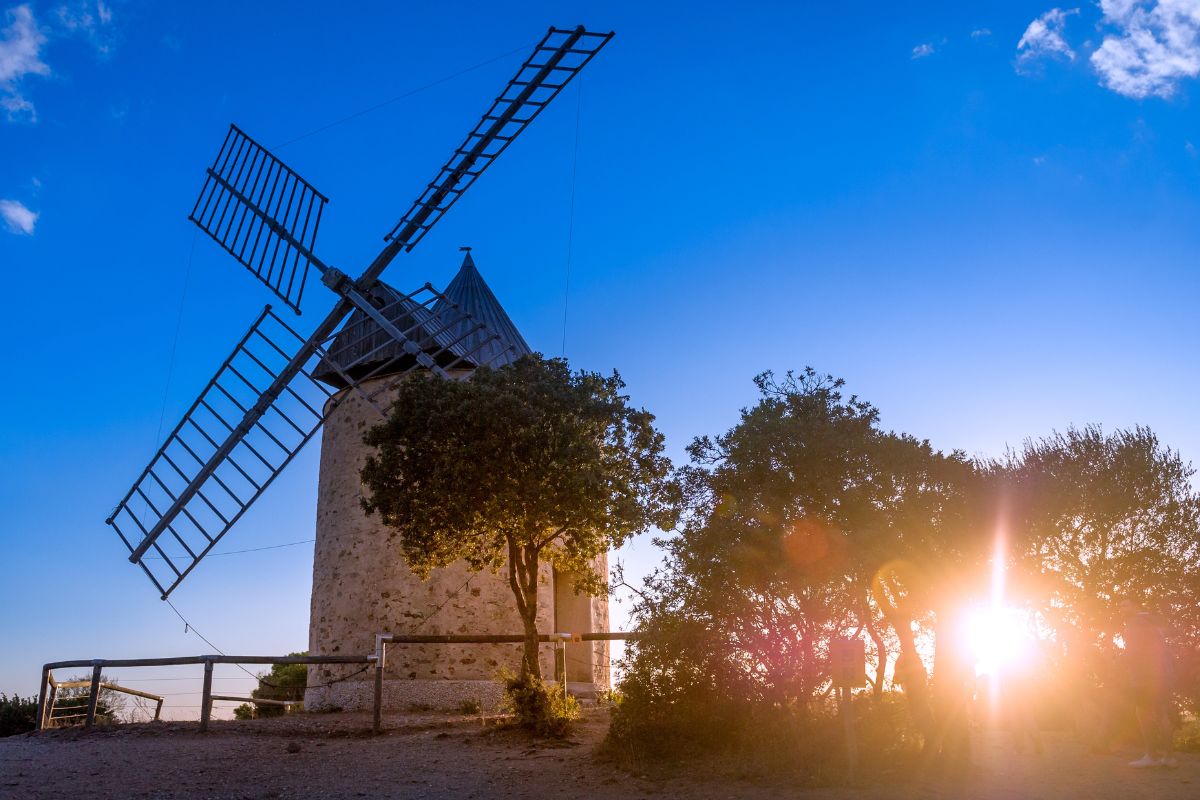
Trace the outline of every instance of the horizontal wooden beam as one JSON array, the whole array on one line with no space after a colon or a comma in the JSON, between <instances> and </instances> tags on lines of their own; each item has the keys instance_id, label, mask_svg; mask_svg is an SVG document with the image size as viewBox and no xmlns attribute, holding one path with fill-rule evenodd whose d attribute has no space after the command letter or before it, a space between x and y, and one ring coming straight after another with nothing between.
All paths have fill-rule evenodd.
<instances>
[{"instance_id":1,"label":"horizontal wooden beam","mask_svg":"<svg viewBox=\"0 0 1200 800\"><path fill-rule=\"evenodd\" d=\"M353 664L370 663L372 659L366 656L257 656L232 655L202 655L159 658L133 659L110 659L76 660L53 662L43 665L48 669L57 669L100 666L105 667L137 667L190 665L211 663L218 664Z\"/></svg>"},{"instance_id":2,"label":"horizontal wooden beam","mask_svg":"<svg viewBox=\"0 0 1200 800\"><path fill-rule=\"evenodd\" d=\"M215 701L219 700L233 702L240 702L258 705L272 705L284 707L292 705L303 704L303 700L284 701L267 699L259 699L248 697L239 697L213 694L210 698Z\"/></svg>"}]
</instances>

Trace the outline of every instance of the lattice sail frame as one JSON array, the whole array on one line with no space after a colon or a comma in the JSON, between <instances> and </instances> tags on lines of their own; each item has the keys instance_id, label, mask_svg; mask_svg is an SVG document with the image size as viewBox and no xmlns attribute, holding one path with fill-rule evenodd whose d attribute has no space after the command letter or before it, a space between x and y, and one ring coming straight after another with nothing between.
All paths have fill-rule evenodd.
<instances>
[{"instance_id":1,"label":"lattice sail frame","mask_svg":"<svg viewBox=\"0 0 1200 800\"><path fill-rule=\"evenodd\" d=\"M411 226L413 233L403 238L404 249L411 250L472 184L608 42L615 34L590 32L582 29L561 29L551 28L463 142L453 153L427 188L384 239L391 241Z\"/></svg>"},{"instance_id":2,"label":"lattice sail frame","mask_svg":"<svg viewBox=\"0 0 1200 800\"><path fill-rule=\"evenodd\" d=\"M334 369L350 389L360 395L385 417L384 397L409 373L425 368L407 353L373 361L390 342L378 345L378 333L366 325L352 323L323 340L288 385L173 518L139 563L165 599L232 527L313 436L346 395L313 377L318 363ZM277 377L305 340L267 306L211 379L108 520L131 553L203 469L222 442L262 393L262 386ZM477 356L499 338L427 284L411 294L397 294L380 311L390 318L406 319L404 334L447 371L496 365L506 357L506 351L492 352L487 360ZM385 374L392 380L373 380ZM470 351L462 343L473 341Z\"/></svg>"},{"instance_id":3,"label":"lattice sail frame","mask_svg":"<svg viewBox=\"0 0 1200 800\"><path fill-rule=\"evenodd\" d=\"M325 266L313 253L318 228L327 198L303 178L235 125L231 125L189 218L264 283L298 314L309 267L314 264L324 272Z\"/></svg>"}]
</instances>

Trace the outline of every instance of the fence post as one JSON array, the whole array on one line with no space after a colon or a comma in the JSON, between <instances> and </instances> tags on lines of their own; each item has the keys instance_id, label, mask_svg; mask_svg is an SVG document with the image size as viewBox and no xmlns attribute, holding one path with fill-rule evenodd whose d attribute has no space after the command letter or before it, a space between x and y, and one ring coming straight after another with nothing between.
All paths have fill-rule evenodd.
<instances>
[{"instance_id":1,"label":"fence post","mask_svg":"<svg viewBox=\"0 0 1200 800\"><path fill-rule=\"evenodd\" d=\"M53 719L53 713L57 697L58 689L57 681L55 680L52 672L48 673L49 689L47 696L45 715L41 723L42 727L46 727L47 723Z\"/></svg>"},{"instance_id":2,"label":"fence post","mask_svg":"<svg viewBox=\"0 0 1200 800\"><path fill-rule=\"evenodd\" d=\"M386 663L386 649L387 643L385 639L386 634L377 634L375 652L373 658L375 669L374 673L373 724L372 728L373 734L379 735L382 730L382 704L383 674Z\"/></svg>"},{"instance_id":3,"label":"fence post","mask_svg":"<svg viewBox=\"0 0 1200 800\"><path fill-rule=\"evenodd\" d=\"M160 697L157 701L154 717L154 721L159 721L162 708L163 704L163 698Z\"/></svg>"},{"instance_id":4,"label":"fence post","mask_svg":"<svg viewBox=\"0 0 1200 800\"><path fill-rule=\"evenodd\" d=\"M94 724L97 711L101 680L103 662L98 660L93 662L93 669L90 687L87 710L85 720L85 728L91 728Z\"/></svg>"},{"instance_id":5,"label":"fence post","mask_svg":"<svg viewBox=\"0 0 1200 800\"><path fill-rule=\"evenodd\" d=\"M380 734L382 727L382 699L383 677L383 669L377 662L375 667L374 680L373 715L373 734Z\"/></svg>"},{"instance_id":6,"label":"fence post","mask_svg":"<svg viewBox=\"0 0 1200 800\"><path fill-rule=\"evenodd\" d=\"M43 728L47 705L47 696L50 671L48 667L44 666L41 673L41 680L37 711L37 720L36 729L40 730Z\"/></svg>"},{"instance_id":7,"label":"fence post","mask_svg":"<svg viewBox=\"0 0 1200 800\"><path fill-rule=\"evenodd\" d=\"M204 662L204 674L202 696L200 727L200 732L206 732L210 721L212 702L212 691L213 661L209 659Z\"/></svg>"}]
</instances>

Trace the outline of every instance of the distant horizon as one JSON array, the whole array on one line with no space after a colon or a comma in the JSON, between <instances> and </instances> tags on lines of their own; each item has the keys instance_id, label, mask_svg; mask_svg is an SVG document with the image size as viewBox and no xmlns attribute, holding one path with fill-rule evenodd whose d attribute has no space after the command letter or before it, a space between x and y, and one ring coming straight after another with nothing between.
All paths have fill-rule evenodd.
<instances>
[{"instance_id":1,"label":"distant horizon","mask_svg":"<svg viewBox=\"0 0 1200 800\"><path fill-rule=\"evenodd\" d=\"M728 14L718 6L643 7L636 4L534 4L469 16L453 7L401 11L384 3L338 10L301 6L169 8L118 2L0 4L0 151L0 263L6 267L5 305L16 344L9 358L11 389L0 402L0 498L8 513L1 535L0 692L35 693L40 664L57 659L198 654L213 650L182 618L227 653L277 655L307 647L318 445L312 443L211 555L165 605L103 520L266 302L307 333L333 302L313 275L298 318L186 219L229 121L264 142L330 199L316 251L355 275L550 23L617 31L614 40L412 253L398 257L383 279L403 291L449 282L468 244L479 270L532 348L582 369L621 372L634 403L655 414L678 466L692 437L723 433L755 399L753 375L814 367L879 408L883 426L985 459L1068 426L1149 427L1188 462L1200 462L1200 435L1190 413L1200 378L1190 367L1200 336L1194 323L1200 248L1200 135L1191 104L1199 98L1196 72L1145 62L1145 73L1125 69L1136 33L1176 37L1200 65L1200 27L1162 13L1134 19L1113 8L1056 9L1044 3L932 4L924 9L801 9L778 3ZM635 583L662 558L647 536L611 556ZM116 671L132 687L161 687L184 673ZM231 667L218 677L241 692L253 679ZM612 608L614 630L626 624L629 594ZM165 713L195 717L188 694Z\"/></svg>"}]
</instances>

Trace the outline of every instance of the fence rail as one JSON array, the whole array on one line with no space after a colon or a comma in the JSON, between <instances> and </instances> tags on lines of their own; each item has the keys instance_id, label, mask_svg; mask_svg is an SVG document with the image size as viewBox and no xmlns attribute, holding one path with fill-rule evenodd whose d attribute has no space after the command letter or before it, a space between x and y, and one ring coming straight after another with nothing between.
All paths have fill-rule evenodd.
<instances>
[{"instance_id":1,"label":"fence rail","mask_svg":"<svg viewBox=\"0 0 1200 800\"><path fill-rule=\"evenodd\" d=\"M360 656L338 655L295 655L283 656L227 655L222 654L131 659L81 659L50 662L43 665L38 700L37 729L45 728L59 687L89 687L87 708L84 725L89 728L94 725L100 690L109 689L157 701L156 721L162 708L163 697L102 681L102 670L111 667L141 667L203 665L204 669L200 724L201 732L208 730L213 700L223 700L292 705L290 701L266 701L212 694L213 667L218 664L248 665L301 664L309 665L332 664L374 664L373 732L378 733L382 730L382 691L387 645L424 644L477 644L520 643L526 641L523 634L381 634L376 635L375 653ZM572 642L637 640L638 633L614 632L571 633L557 632L538 635L539 642L555 644L555 676L565 684L565 646ZM91 680L60 683L53 677L53 670L92 667Z\"/></svg>"}]
</instances>

